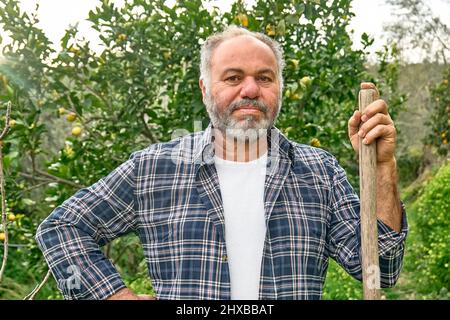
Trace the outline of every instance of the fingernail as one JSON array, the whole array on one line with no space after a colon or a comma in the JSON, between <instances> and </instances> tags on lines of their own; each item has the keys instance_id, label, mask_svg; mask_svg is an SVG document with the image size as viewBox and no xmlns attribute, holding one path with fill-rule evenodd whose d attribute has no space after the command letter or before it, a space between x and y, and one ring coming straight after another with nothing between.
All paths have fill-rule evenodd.
<instances>
[{"instance_id":1,"label":"fingernail","mask_svg":"<svg viewBox=\"0 0 450 320\"><path fill-rule=\"evenodd\" d=\"M364 137L364 132L361 130L359 130L358 134L360 137Z\"/></svg>"},{"instance_id":2,"label":"fingernail","mask_svg":"<svg viewBox=\"0 0 450 320\"><path fill-rule=\"evenodd\" d=\"M367 121L368 119L369 118L365 115L363 115L361 119L363 122Z\"/></svg>"},{"instance_id":3,"label":"fingernail","mask_svg":"<svg viewBox=\"0 0 450 320\"><path fill-rule=\"evenodd\" d=\"M364 138L362 142L365 144L368 144L368 140L365 138L365 140Z\"/></svg>"}]
</instances>

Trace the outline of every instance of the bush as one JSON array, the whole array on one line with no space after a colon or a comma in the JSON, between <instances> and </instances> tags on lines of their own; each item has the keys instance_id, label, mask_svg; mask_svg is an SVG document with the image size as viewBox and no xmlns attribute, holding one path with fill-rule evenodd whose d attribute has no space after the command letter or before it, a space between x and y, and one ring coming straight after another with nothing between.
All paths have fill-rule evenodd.
<instances>
[{"instance_id":1,"label":"bush","mask_svg":"<svg viewBox=\"0 0 450 320\"><path fill-rule=\"evenodd\" d=\"M441 167L435 176L424 188L421 194L412 207L412 212L415 223L415 229L411 234L411 238L408 242L410 252L408 262L410 271L415 271L410 275L415 279L410 279L417 284L415 287L418 293L424 295L431 297L439 297L450 298L449 292L450 290L450 236L450 159L445 165Z\"/></svg>"},{"instance_id":2,"label":"bush","mask_svg":"<svg viewBox=\"0 0 450 320\"><path fill-rule=\"evenodd\" d=\"M400 186L404 187L412 183L419 176L423 161L423 151L418 147L413 146L408 148L405 153L398 156L397 160L398 174L400 178Z\"/></svg>"},{"instance_id":3,"label":"bush","mask_svg":"<svg viewBox=\"0 0 450 320\"><path fill-rule=\"evenodd\" d=\"M431 116L428 124L431 129L431 134L426 138L426 143L430 144L436 147L439 154L446 156L450 156L450 146L449 142L450 138L450 89L449 85L450 77L450 66L443 74L442 81L435 86L432 90L432 102L433 108L431 111Z\"/></svg>"},{"instance_id":4,"label":"bush","mask_svg":"<svg viewBox=\"0 0 450 320\"><path fill-rule=\"evenodd\" d=\"M362 287L362 283L352 277L343 270L334 260L330 260L323 295L323 300L357 300L362 299L363 295Z\"/></svg>"}]
</instances>

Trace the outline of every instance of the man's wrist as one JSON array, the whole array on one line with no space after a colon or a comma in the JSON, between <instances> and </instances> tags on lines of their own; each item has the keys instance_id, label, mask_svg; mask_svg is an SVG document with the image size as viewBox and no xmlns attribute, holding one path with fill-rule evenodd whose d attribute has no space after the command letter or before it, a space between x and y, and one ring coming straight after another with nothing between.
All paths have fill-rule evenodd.
<instances>
[{"instance_id":1,"label":"man's wrist","mask_svg":"<svg viewBox=\"0 0 450 320\"><path fill-rule=\"evenodd\" d=\"M128 288L122 288L114 294L107 298L106 300L139 300L139 298L133 291Z\"/></svg>"},{"instance_id":2,"label":"man's wrist","mask_svg":"<svg viewBox=\"0 0 450 320\"><path fill-rule=\"evenodd\" d=\"M377 165L377 179L379 186L386 187L386 184L391 184L396 187L395 188L396 190L397 182L397 169L396 160L397 159L393 158L392 159L388 161L378 162Z\"/></svg>"},{"instance_id":3,"label":"man's wrist","mask_svg":"<svg viewBox=\"0 0 450 320\"><path fill-rule=\"evenodd\" d=\"M396 171L396 161L395 157L392 157L392 159L380 162L377 162L377 169L393 170Z\"/></svg>"}]
</instances>

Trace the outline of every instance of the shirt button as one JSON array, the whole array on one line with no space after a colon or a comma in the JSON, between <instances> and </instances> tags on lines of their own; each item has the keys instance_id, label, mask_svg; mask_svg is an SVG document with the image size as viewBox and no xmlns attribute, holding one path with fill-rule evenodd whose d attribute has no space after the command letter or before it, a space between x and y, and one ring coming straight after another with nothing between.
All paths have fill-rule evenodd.
<instances>
[{"instance_id":1,"label":"shirt button","mask_svg":"<svg viewBox=\"0 0 450 320\"><path fill-rule=\"evenodd\" d=\"M228 262L228 256L227 255L223 255L222 257L222 261L224 262Z\"/></svg>"}]
</instances>

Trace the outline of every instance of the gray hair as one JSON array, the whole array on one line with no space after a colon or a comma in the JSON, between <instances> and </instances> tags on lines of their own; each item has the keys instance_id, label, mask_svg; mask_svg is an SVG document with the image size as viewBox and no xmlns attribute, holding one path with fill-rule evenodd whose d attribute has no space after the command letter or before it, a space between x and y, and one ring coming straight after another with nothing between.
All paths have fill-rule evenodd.
<instances>
[{"instance_id":1,"label":"gray hair","mask_svg":"<svg viewBox=\"0 0 450 320\"><path fill-rule=\"evenodd\" d=\"M277 42L264 34L247 30L247 29L231 25L221 32L208 37L201 47L200 77L203 81L208 91L209 91L210 81L211 76L210 74L212 54L214 50L224 41L239 36L245 35L253 37L267 45L273 52L276 58L278 70L277 74L280 86L280 96L283 89L283 79L282 72L285 64L283 56L283 51L281 45Z\"/></svg>"}]
</instances>

